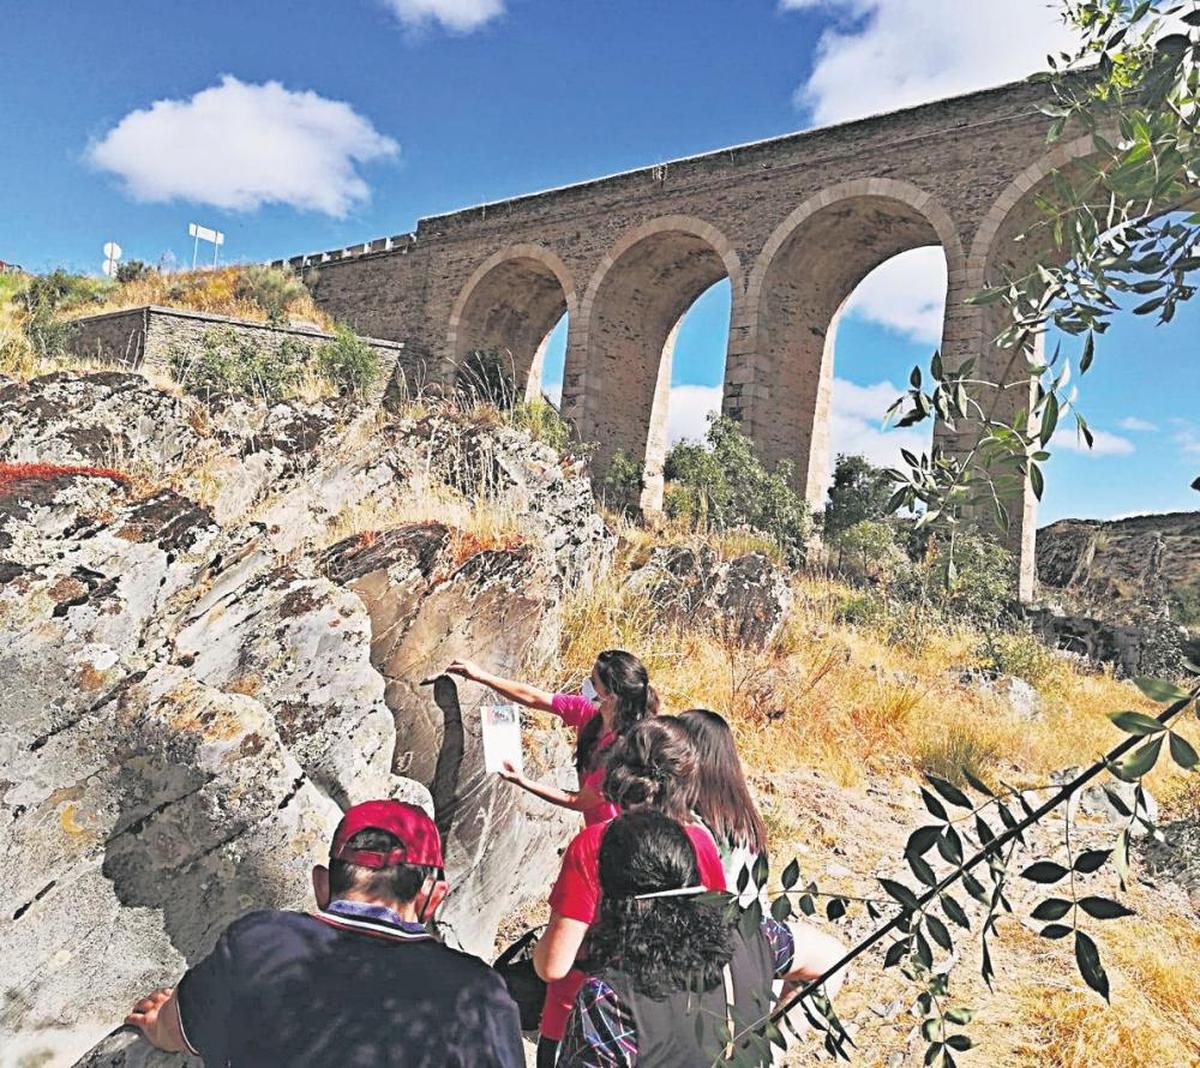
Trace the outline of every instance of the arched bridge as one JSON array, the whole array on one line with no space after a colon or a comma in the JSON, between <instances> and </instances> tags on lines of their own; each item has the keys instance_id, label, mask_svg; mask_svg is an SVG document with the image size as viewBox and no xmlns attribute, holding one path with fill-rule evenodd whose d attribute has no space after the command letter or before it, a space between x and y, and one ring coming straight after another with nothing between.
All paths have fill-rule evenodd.
<instances>
[{"instance_id":1,"label":"arched bridge","mask_svg":"<svg viewBox=\"0 0 1200 1068\"><path fill-rule=\"evenodd\" d=\"M1091 149L1084 141L1046 147L1043 86L1019 83L877 117L722 150L419 221L416 232L289 260L299 270L319 269L314 291L320 304L364 334L406 342L403 372L411 378L453 380L459 361L474 349L511 351L520 387L536 390L546 338L565 311L569 316L562 410L585 440L597 441L600 470L618 449L645 463L644 506L660 504L671 351L677 325L691 303L715 281L729 278L732 304L723 393L723 411L737 419L768 459L790 458L813 505L819 504L828 467L833 342L839 310L858 283L883 260L915 247L940 246L946 256L948 284L942 351L948 367L975 355L982 376L1019 383L1026 364L993 344L1001 312L967 305L965 299L998 275L1000 265L1029 254L1014 238L1033 219L1032 195L1050 173ZM1014 503L1010 541L1021 557L1021 594L1032 593L1034 518L1032 494ZM969 449L973 430L934 430L946 449ZM997 404L1025 405L1029 393L1022 387L999 393Z\"/></svg>"}]
</instances>

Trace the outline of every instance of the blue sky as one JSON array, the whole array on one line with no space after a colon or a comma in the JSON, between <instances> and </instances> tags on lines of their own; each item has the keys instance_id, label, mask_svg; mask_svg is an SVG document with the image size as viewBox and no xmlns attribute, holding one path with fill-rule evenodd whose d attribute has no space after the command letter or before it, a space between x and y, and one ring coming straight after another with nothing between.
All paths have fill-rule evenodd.
<instances>
[{"instance_id":1,"label":"blue sky","mask_svg":"<svg viewBox=\"0 0 1200 1068\"><path fill-rule=\"evenodd\" d=\"M0 55L0 258L38 271L58 266L97 272L103 242L116 239L130 259L190 263L189 221L223 229L229 260L260 260L402 232L421 216L1004 82L1038 68L1046 51L1069 44L1044 0L529 0L274 0L90 5L48 0L6 5ZM1200 468L1200 374L1192 357L1200 323L1200 306L1161 330L1127 316L1113 328L1082 388L1081 407L1103 434L1093 455L1058 446L1041 520L1068 515L1103 517L1200 505L1188 484ZM862 285L838 333L834 446L887 462L901 439L880 433L877 420L913 361L926 360L936 344L940 254L929 249L886 264ZM716 400L727 330L728 292L723 283L700 299L680 330L673 383L672 434L696 434Z\"/></svg>"}]
</instances>

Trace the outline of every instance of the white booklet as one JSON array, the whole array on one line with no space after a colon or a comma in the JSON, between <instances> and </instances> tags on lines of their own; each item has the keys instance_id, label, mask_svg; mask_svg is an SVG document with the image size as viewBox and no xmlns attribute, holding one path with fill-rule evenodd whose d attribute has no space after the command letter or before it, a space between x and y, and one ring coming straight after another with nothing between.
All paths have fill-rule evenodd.
<instances>
[{"instance_id":1,"label":"white booklet","mask_svg":"<svg viewBox=\"0 0 1200 1068\"><path fill-rule=\"evenodd\" d=\"M500 772L506 762L511 763L518 773L523 772L520 718L518 706L514 704L481 705L482 737L486 772Z\"/></svg>"}]
</instances>

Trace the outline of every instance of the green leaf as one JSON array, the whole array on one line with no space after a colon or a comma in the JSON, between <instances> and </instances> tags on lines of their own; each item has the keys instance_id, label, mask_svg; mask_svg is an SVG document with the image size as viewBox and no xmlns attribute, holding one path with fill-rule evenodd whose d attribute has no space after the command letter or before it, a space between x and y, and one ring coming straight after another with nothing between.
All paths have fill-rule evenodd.
<instances>
[{"instance_id":1,"label":"green leaf","mask_svg":"<svg viewBox=\"0 0 1200 1068\"><path fill-rule=\"evenodd\" d=\"M974 807L969 798L959 789L949 782L931 774L926 774L926 778L942 798L951 804L969 810Z\"/></svg>"},{"instance_id":2,"label":"green leaf","mask_svg":"<svg viewBox=\"0 0 1200 1068\"><path fill-rule=\"evenodd\" d=\"M952 864L960 864L963 859L961 844L958 834L951 826L947 825L946 829L937 839L938 852L945 860Z\"/></svg>"},{"instance_id":3,"label":"green leaf","mask_svg":"<svg viewBox=\"0 0 1200 1068\"><path fill-rule=\"evenodd\" d=\"M1118 776L1126 781L1131 782L1138 780L1150 771L1157 761L1162 745L1162 735L1152 739L1136 750L1123 757L1112 769Z\"/></svg>"},{"instance_id":4,"label":"green leaf","mask_svg":"<svg viewBox=\"0 0 1200 1068\"><path fill-rule=\"evenodd\" d=\"M776 921L785 922L792 914L792 907L789 899L785 896L780 896L771 903L770 911L772 916Z\"/></svg>"},{"instance_id":5,"label":"green leaf","mask_svg":"<svg viewBox=\"0 0 1200 1068\"><path fill-rule=\"evenodd\" d=\"M840 898L832 898L827 905L827 918L831 921L835 921L846 915L846 902Z\"/></svg>"},{"instance_id":6,"label":"green leaf","mask_svg":"<svg viewBox=\"0 0 1200 1068\"><path fill-rule=\"evenodd\" d=\"M1079 900L1078 904L1080 908L1090 916L1097 919L1111 919L1134 915L1135 911L1114 900L1096 896L1088 896Z\"/></svg>"},{"instance_id":7,"label":"green leaf","mask_svg":"<svg viewBox=\"0 0 1200 1068\"><path fill-rule=\"evenodd\" d=\"M1057 923L1053 923L1047 925L1039 932L1040 936L1050 939L1055 940L1065 937L1072 932L1073 928L1069 926Z\"/></svg>"},{"instance_id":8,"label":"green leaf","mask_svg":"<svg viewBox=\"0 0 1200 1068\"><path fill-rule=\"evenodd\" d=\"M799 880L800 874L800 869L797 858L793 858L784 869L781 878L782 885L785 890L789 890L793 888Z\"/></svg>"},{"instance_id":9,"label":"green leaf","mask_svg":"<svg viewBox=\"0 0 1200 1068\"><path fill-rule=\"evenodd\" d=\"M936 818L946 821L949 817L945 808L938 799L925 788L921 786L920 790L923 802L928 811Z\"/></svg>"},{"instance_id":10,"label":"green leaf","mask_svg":"<svg viewBox=\"0 0 1200 1068\"><path fill-rule=\"evenodd\" d=\"M1084 932L1076 930L1075 941L1075 954L1079 970L1086 983L1108 1001L1109 997L1109 985L1107 976L1103 968L1095 942Z\"/></svg>"},{"instance_id":11,"label":"green leaf","mask_svg":"<svg viewBox=\"0 0 1200 1068\"><path fill-rule=\"evenodd\" d=\"M1090 367L1093 361L1095 352L1095 340L1093 331L1089 331L1085 341L1084 346L1079 363L1079 367L1081 374L1086 372Z\"/></svg>"},{"instance_id":12,"label":"green leaf","mask_svg":"<svg viewBox=\"0 0 1200 1068\"><path fill-rule=\"evenodd\" d=\"M1177 701L1188 697L1189 693L1172 682L1141 676L1132 679L1133 682L1146 697L1157 703L1165 703Z\"/></svg>"},{"instance_id":13,"label":"green leaf","mask_svg":"<svg viewBox=\"0 0 1200 1068\"><path fill-rule=\"evenodd\" d=\"M1058 920L1065 916L1072 908L1072 901L1060 898L1049 898L1039 904L1031 914L1032 918L1043 921Z\"/></svg>"},{"instance_id":14,"label":"green leaf","mask_svg":"<svg viewBox=\"0 0 1200 1068\"><path fill-rule=\"evenodd\" d=\"M1113 850L1102 849L1085 851L1078 856L1073 864L1073 868L1077 873L1089 874L1094 872L1104 865Z\"/></svg>"},{"instance_id":15,"label":"green leaf","mask_svg":"<svg viewBox=\"0 0 1200 1068\"><path fill-rule=\"evenodd\" d=\"M1176 733L1172 732L1169 737L1169 746L1171 755L1176 764L1185 770L1192 770L1200 760L1195 749L1186 739Z\"/></svg>"},{"instance_id":16,"label":"green leaf","mask_svg":"<svg viewBox=\"0 0 1200 1068\"><path fill-rule=\"evenodd\" d=\"M946 1045L957 1051L966 1051L973 1048L974 1043L967 1035L957 1034L949 1037L946 1041Z\"/></svg>"},{"instance_id":17,"label":"green leaf","mask_svg":"<svg viewBox=\"0 0 1200 1068\"><path fill-rule=\"evenodd\" d=\"M1059 881L1068 874L1068 869L1057 863L1049 861L1039 861L1028 867L1021 873L1021 877L1031 881L1043 884L1052 884Z\"/></svg>"},{"instance_id":18,"label":"green leaf","mask_svg":"<svg viewBox=\"0 0 1200 1068\"><path fill-rule=\"evenodd\" d=\"M936 874L930 865L921 857L915 854L906 854L906 859L918 880L930 887L936 886L938 880Z\"/></svg>"},{"instance_id":19,"label":"green leaf","mask_svg":"<svg viewBox=\"0 0 1200 1068\"><path fill-rule=\"evenodd\" d=\"M927 914L925 918L925 925L930 935L939 946L948 952L953 949L953 942L948 930L939 918L931 914Z\"/></svg>"},{"instance_id":20,"label":"green leaf","mask_svg":"<svg viewBox=\"0 0 1200 1068\"><path fill-rule=\"evenodd\" d=\"M1053 392L1047 395L1045 407L1042 414L1039 432L1039 441L1043 447L1048 444L1057 426L1060 409L1057 397Z\"/></svg>"},{"instance_id":21,"label":"green leaf","mask_svg":"<svg viewBox=\"0 0 1200 1068\"><path fill-rule=\"evenodd\" d=\"M974 1010L963 1006L955 1006L947 1010L945 1014L946 1018L952 1023L960 1026L964 1026L970 1023L974 1017Z\"/></svg>"},{"instance_id":22,"label":"green leaf","mask_svg":"<svg viewBox=\"0 0 1200 1068\"><path fill-rule=\"evenodd\" d=\"M897 964L908 952L910 942L906 939L901 939L891 945L885 955L884 964L885 968L891 967Z\"/></svg>"},{"instance_id":23,"label":"green leaf","mask_svg":"<svg viewBox=\"0 0 1200 1068\"><path fill-rule=\"evenodd\" d=\"M1109 715L1112 722L1120 729L1129 734L1141 736L1147 736L1160 732L1166 728L1155 718L1133 711L1123 711Z\"/></svg>"},{"instance_id":24,"label":"green leaf","mask_svg":"<svg viewBox=\"0 0 1200 1068\"><path fill-rule=\"evenodd\" d=\"M961 905L952 897L948 894L944 894L939 899L943 910L951 921L966 929L970 929L969 920Z\"/></svg>"},{"instance_id":25,"label":"green leaf","mask_svg":"<svg viewBox=\"0 0 1200 1068\"><path fill-rule=\"evenodd\" d=\"M913 891L906 886L891 879L879 878L880 884L887 893L907 909L914 911L919 907L917 899Z\"/></svg>"},{"instance_id":26,"label":"green leaf","mask_svg":"<svg viewBox=\"0 0 1200 1068\"><path fill-rule=\"evenodd\" d=\"M934 845L941 833L941 827L937 825L927 825L919 828L911 834L906 844L905 853L914 855L923 856Z\"/></svg>"},{"instance_id":27,"label":"green leaf","mask_svg":"<svg viewBox=\"0 0 1200 1068\"><path fill-rule=\"evenodd\" d=\"M1036 499L1040 501L1044 491L1044 477L1038 465L1034 464L1030 464L1029 469L1029 475L1030 485Z\"/></svg>"},{"instance_id":28,"label":"green leaf","mask_svg":"<svg viewBox=\"0 0 1200 1068\"><path fill-rule=\"evenodd\" d=\"M992 790L976 776L964 767L962 771L963 776L971 787L991 798L996 796Z\"/></svg>"}]
</instances>

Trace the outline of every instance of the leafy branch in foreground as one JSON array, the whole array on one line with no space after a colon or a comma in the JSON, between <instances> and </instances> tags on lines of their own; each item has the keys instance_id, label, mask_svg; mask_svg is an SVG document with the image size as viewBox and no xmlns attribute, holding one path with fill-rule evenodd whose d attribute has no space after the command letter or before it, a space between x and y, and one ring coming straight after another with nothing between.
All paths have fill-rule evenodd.
<instances>
[{"instance_id":1,"label":"leafy branch in foreground","mask_svg":"<svg viewBox=\"0 0 1200 1068\"><path fill-rule=\"evenodd\" d=\"M952 527L966 515L989 514L1005 530L1026 482L1040 500L1051 440L1068 415L1089 448L1095 437L1076 405L1072 376L1087 374L1097 354L1097 341L1122 307L1117 297L1136 296L1133 314L1170 322L1180 304L1196 296L1195 274L1200 265L1200 99L1200 2L1153 4L1145 0L1063 0L1064 17L1081 39L1076 53L1049 57L1050 70L1039 77L1050 89L1048 140L1087 136L1093 152L1056 171L1031 195L1038 217L1013 246L1024 266L1006 265L1002 279L970 299L971 304L1001 308L1008 319L996 342L1011 353L1008 368L984 378L975 374L975 359L950 368L935 354L927 377L914 367L907 392L888 413L905 427L936 416L952 431L960 421L979 426L976 446L952 456L936 448L924 455L905 454L907 469L892 472L898 484L893 504L918 509L921 523ZM1083 341L1075 364L1057 348L1047 362L1037 354L1036 340L1051 326ZM1023 391L1033 379L1033 402L1008 404L1012 417L998 417L1006 391Z\"/></svg>"},{"instance_id":2,"label":"leafy branch in foreground","mask_svg":"<svg viewBox=\"0 0 1200 1068\"><path fill-rule=\"evenodd\" d=\"M1200 718L1200 682L1188 691L1170 682L1141 678L1134 682L1150 700L1170 703L1156 718L1127 710L1113 714L1112 722L1128 736L1103 757L1039 803L1034 790L1002 785L998 790L967 773L971 793L933 775L921 789L921 800L934 821L911 832L903 856L918 886L885 877L877 880L896 912L818 978L782 998L774 1010L731 1035L735 1064L750 1065L782 1025L789 1028L788 1012L799 1007L822 1038L829 1054L846 1058L853 1043L822 990L827 980L889 937L883 967L899 967L908 979L923 986L916 1002L921 1011L926 1065L955 1066L954 1053L970 1049L974 1043L961 1029L971 1022L975 1010L951 1002L950 977L962 932L979 935L982 977L991 989L996 969L988 939L1002 914L1014 911L1007 893L1012 864L1019 850L1029 848L1026 832L1104 773L1135 786L1132 805L1108 785L1102 786L1110 802L1126 821L1111 848L1076 850L1072 842L1070 808L1064 816L1063 856L1035 860L1020 869L1019 878L1036 885L1066 887L1041 901L1030 914L1046 940L1072 939L1076 965L1087 986L1109 1000L1109 982L1089 925L1134 914L1117 899L1095 893L1082 883L1111 863L1122 891L1128 888L1130 836L1138 826L1155 835L1141 781L1155 766L1165 745L1178 767L1192 772L1200 762L1194 747L1170 724L1192 704ZM861 902L873 918L880 916L879 899L819 894L814 883L800 889L800 864L794 858L781 873L782 891L768 905L771 916L782 922L794 914L790 898L797 897L801 913L813 915L817 896L829 896L828 917L835 920ZM756 898L742 912L743 929L750 933L762 920L763 906ZM959 883L983 919L974 927L967 909L953 891ZM765 870L738 878L739 895L753 878L757 886L765 884ZM749 1032L757 1033L757 1042L745 1043Z\"/></svg>"}]
</instances>

